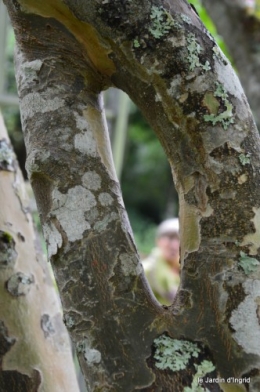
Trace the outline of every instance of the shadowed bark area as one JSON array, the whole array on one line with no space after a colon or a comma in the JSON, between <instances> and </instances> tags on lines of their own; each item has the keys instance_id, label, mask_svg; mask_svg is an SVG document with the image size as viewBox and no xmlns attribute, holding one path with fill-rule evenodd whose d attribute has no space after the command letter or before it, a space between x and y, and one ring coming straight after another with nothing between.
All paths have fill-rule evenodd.
<instances>
[{"instance_id":1,"label":"shadowed bark area","mask_svg":"<svg viewBox=\"0 0 260 392\"><path fill-rule=\"evenodd\" d=\"M198 389L198 376L203 378L201 389L212 391L249 390L256 391L259 380L260 333L258 320L260 228L258 222L260 211L258 196L259 180L259 138L242 88L230 65L189 5L183 1L78 1L50 2L22 0L6 1L18 41L17 64L17 78L27 153L27 167L36 197L50 258L53 264L63 303L65 321L73 339L90 391L189 391ZM182 282L175 304L168 308L160 307L147 287L132 236L113 166L100 92L111 85L126 91L142 111L161 141L170 162L180 201ZM243 379L241 385L226 380L231 377ZM207 382L208 377L221 377L220 382Z\"/></svg>"}]
</instances>

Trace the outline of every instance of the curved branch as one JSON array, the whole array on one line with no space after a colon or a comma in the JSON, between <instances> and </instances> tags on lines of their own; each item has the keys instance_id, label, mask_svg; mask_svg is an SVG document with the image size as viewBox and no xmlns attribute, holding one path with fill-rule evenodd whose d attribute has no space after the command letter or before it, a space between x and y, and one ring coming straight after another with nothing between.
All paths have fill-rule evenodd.
<instances>
[{"instance_id":1,"label":"curved branch","mask_svg":"<svg viewBox=\"0 0 260 392\"><path fill-rule=\"evenodd\" d=\"M23 0L13 10L11 0L8 4L16 31L20 53L17 71L23 123L28 151L28 168L36 196L46 238L62 296L66 322L71 332L92 390L107 389L129 391L141 389L149 391L177 382L176 392L191 384L191 376L197 377L196 370L203 362L182 363L184 373L177 371L175 364L163 360L158 363L158 347L165 338L174 352L175 342L164 333L180 340L181 351L195 346L202 358L211 360L210 368L225 378L231 377L254 376L259 368L259 336L257 305L259 282L258 256L260 241L258 185L260 181L259 159L260 145L254 122L241 86L230 65L191 8L184 2L138 0L97 0L86 3L82 1L50 2ZM171 164L180 202L182 283L174 307L167 309L160 308L146 287L114 172L108 145L108 138L98 92L112 83L128 93L141 109L160 139ZM243 267L245 257L250 268Z\"/></svg>"}]
</instances>

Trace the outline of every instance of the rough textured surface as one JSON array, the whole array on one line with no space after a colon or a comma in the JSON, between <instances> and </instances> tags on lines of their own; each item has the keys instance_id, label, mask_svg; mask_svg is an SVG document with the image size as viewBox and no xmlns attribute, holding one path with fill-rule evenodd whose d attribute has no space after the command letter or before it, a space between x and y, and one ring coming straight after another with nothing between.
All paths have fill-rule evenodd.
<instances>
[{"instance_id":1,"label":"rough textured surface","mask_svg":"<svg viewBox=\"0 0 260 392\"><path fill-rule=\"evenodd\" d=\"M260 148L259 137L241 85L227 60L190 6L183 1L115 0L70 1L52 1L6 0L18 40L17 79L23 113L22 118L28 154L27 166L36 197L63 304L65 321L73 339L90 391L169 391L174 384L175 392L192 389L199 368L205 377L210 370L212 378L219 375L223 378L248 376L252 378L252 385L257 385L260 366L260 355L251 348L255 330L250 331L245 320L245 307L256 331L259 307L257 294L250 291L252 278L259 281L259 269L247 276L240 264L241 253L259 258L260 239L255 233L259 231L257 220L259 207L260 164L259 160ZM147 287L122 201L119 184L114 172L100 91L112 84L126 91L140 108L159 138L169 159L180 200L182 285L171 308L160 307ZM190 347L200 347L199 358L191 354L186 369L161 369L156 367L155 354L157 339L165 335L179 342L191 342ZM28 109L27 102L33 96L45 106L40 110L37 104ZM206 384L204 379L203 390L220 391L219 383ZM239 326L247 326L248 341ZM244 380L240 390L249 389ZM35 77L24 77L25 70ZM225 384L221 389L227 391L230 385Z\"/></svg>"}]
</instances>

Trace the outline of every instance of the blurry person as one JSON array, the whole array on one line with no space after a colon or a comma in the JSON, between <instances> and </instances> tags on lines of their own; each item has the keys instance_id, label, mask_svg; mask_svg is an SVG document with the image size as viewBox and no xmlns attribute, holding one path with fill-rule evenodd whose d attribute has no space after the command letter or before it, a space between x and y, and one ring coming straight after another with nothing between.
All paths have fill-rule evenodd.
<instances>
[{"instance_id":1,"label":"blurry person","mask_svg":"<svg viewBox=\"0 0 260 392\"><path fill-rule=\"evenodd\" d=\"M180 244L179 233L179 222L178 218L172 218L164 221L158 226L156 238L156 248L153 249L147 258L142 261L145 274L151 288L155 296L160 303L164 305L170 305L176 295L180 280L179 273L180 266L179 263L179 248Z\"/></svg>"}]
</instances>

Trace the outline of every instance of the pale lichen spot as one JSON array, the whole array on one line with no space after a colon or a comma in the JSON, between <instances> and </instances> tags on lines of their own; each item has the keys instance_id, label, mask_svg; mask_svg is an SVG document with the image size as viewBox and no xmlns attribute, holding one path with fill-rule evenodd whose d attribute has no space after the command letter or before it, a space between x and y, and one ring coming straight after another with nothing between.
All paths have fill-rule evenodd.
<instances>
[{"instance_id":1,"label":"pale lichen spot","mask_svg":"<svg viewBox=\"0 0 260 392\"><path fill-rule=\"evenodd\" d=\"M99 200L102 206L104 206L111 205L113 202L113 198L108 193L104 192L105 193L101 193L98 197Z\"/></svg>"},{"instance_id":2,"label":"pale lichen spot","mask_svg":"<svg viewBox=\"0 0 260 392\"><path fill-rule=\"evenodd\" d=\"M40 93L33 92L26 95L21 101L21 107L22 119L27 118L31 118L35 115L39 113L45 113L54 111L64 106L64 101L57 96L57 91L51 88L47 88L44 92Z\"/></svg>"},{"instance_id":3,"label":"pale lichen spot","mask_svg":"<svg viewBox=\"0 0 260 392\"><path fill-rule=\"evenodd\" d=\"M78 341L76 345L76 348L77 352L82 353L84 354L84 358L85 358L89 365L93 365L97 364L101 362L101 354L97 349L91 348L91 344L89 340L85 339L84 340Z\"/></svg>"},{"instance_id":4,"label":"pale lichen spot","mask_svg":"<svg viewBox=\"0 0 260 392\"><path fill-rule=\"evenodd\" d=\"M32 83L36 84L35 83L38 79L38 73L42 67L43 63L40 59L37 59L30 62L27 61L22 63L17 75L19 81L19 85L21 89L30 88Z\"/></svg>"},{"instance_id":5,"label":"pale lichen spot","mask_svg":"<svg viewBox=\"0 0 260 392\"><path fill-rule=\"evenodd\" d=\"M92 209L96 204L96 200L94 195L88 190L81 186L77 186L70 189L67 194L62 194L57 188L53 192L53 208L54 206L53 213L55 214L67 236L69 241L75 241L81 239L83 234L85 230L90 229L90 225L86 219L84 213Z\"/></svg>"},{"instance_id":6,"label":"pale lichen spot","mask_svg":"<svg viewBox=\"0 0 260 392\"><path fill-rule=\"evenodd\" d=\"M82 185L88 189L93 190L98 190L101 186L101 177L94 171L87 171L82 177Z\"/></svg>"},{"instance_id":7,"label":"pale lichen spot","mask_svg":"<svg viewBox=\"0 0 260 392\"><path fill-rule=\"evenodd\" d=\"M58 248L61 248L62 244L62 237L60 233L52 222L49 224L43 224L43 232L45 240L47 244L48 256L50 259L53 255L57 254Z\"/></svg>"},{"instance_id":8,"label":"pale lichen spot","mask_svg":"<svg viewBox=\"0 0 260 392\"><path fill-rule=\"evenodd\" d=\"M254 223L255 228L255 232L247 234L243 239L242 243L241 241L241 246L246 246L248 245L250 250L249 254L252 255L256 255L259 247L260 247L260 208L257 208L253 207L253 210L255 214L254 218L250 220Z\"/></svg>"},{"instance_id":9,"label":"pale lichen spot","mask_svg":"<svg viewBox=\"0 0 260 392\"><path fill-rule=\"evenodd\" d=\"M155 98L155 102L158 102L162 101L162 96L158 93L156 93Z\"/></svg>"},{"instance_id":10,"label":"pale lichen spot","mask_svg":"<svg viewBox=\"0 0 260 392\"><path fill-rule=\"evenodd\" d=\"M233 336L236 341L239 345L243 347L244 351L249 354L254 354L259 356L260 350L260 336L259 321L257 317L257 311L258 307L257 300L259 298L260 288L260 281L251 279L247 279L243 284L243 287L247 295L243 302L241 302L237 308L233 311L230 319L230 323L235 332L234 332Z\"/></svg>"},{"instance_id":11,"label":"pale lichen spot","mask_svg":"<svg viewBox=\"0 0 260 392\"><path fill-rule=\"evenodd\" d=\"M128 253L125 253L121 254L119 258L120 258L121 266L122 271L125 276L134 275L140 275L142 271L142 266L139 262L136 256L132 255L129 255Z\"/></svg>"},{"instance_id":12,"label":"pale lichen spot","mask_svg":"<svg viewBox=\"0 0 260 392\"><path fill-rule=\"evenodd\" d=\"M31 82L35 82L38 81L38 73L42 67L43 63L40 59L38 59L31 61L27 61L23 52L19 50L19 49L18 45L15 49L16 63L16 79L20 89L24 89L32 87L31 86Z\"/></svg>"},{"instance_id":13,"label":"pale lichen spot","mask_svg":"<svg viewBox=\"0 0 260 392\"><path fill-rule=\"evenodd\" d=\"M247 181L248 179L248 177L246 173L244 173L238 177L238 184L241 185Z\"/></svg>"},{"instance_id":14,"label":"pale lichen spot","mask_svg":"<svg viewBox=\"0 0 260 392\"><path fill-rule=\"evenodd\" d=\"M87 347L84 353L84 356L88 363L89 364L91 365L98 364L101 362L101 354L98 350L94 349L89 349Z\"/></svg>"},{"instance_id":15,"label":"pale lichen spot","mask_svg":"<svg viewBox=\"0 0 260 392\"><path fill-rule=\"evenodd\" d=\"M24 296L28 294L32 287L32 286L35 282L34 276L31 274L32 275L27 275L22 272L18 272L14 274L8 279L8 280L6 284L6 288L9 293L13 296Z\"/></svg>"},{"instance_id":16,"label":"pale lichen spot","mask_svg":"<svg viewBox=\"0 0 260 392\"><path fill-rule=\"evenodd\" d=\"M213 208L209 205L211 204L207 204L206 208L205 210L201 212L201 214L203 217L207 217L211 216L214 212Z\"/></svg>"},{"instance_id":17,"label":"pale lichen spot","mask_svg":"<svg viewBox=\"0 0 260 392\"><path fill-rule=\"evenodd\" d=\"M87 122L84 116L83 115L81 116L77 113L79 112L74 111L73 113L76 121L76 124L77 128L81 130L81 131L85 131L87 128Z\"/></svg>"},{"instance_id":18,"label":"pale lichen spot","mask_svg":"<svg viewBox=\"0 0 260 392\"><path fill-rule=\"evenodd\" d=\"M181 103L183 103L188 99L189 95L187 92L185 93L181 95L180 94L179 101Z\"/></svg>"},{"instance_id":19,"label":"pale lichen spot","mask_svg":"<svg viewBox=\"0 0 260 392\"><path fill-rule=\"evenodd\" d=\"M86 154L92 157L96 157L97 155L97 148L96 141L91 132L88 130L83 133L79 133L75 135L74 140L74 147L78 150L83 154Z\"/></svg>"},{"instance_id":20,"label":"pale lichen spot","mask_svg":"<svg viewBox=\"0 0 260 392\"><path fill-rule=\"evenodd\" d=\"M176 75L172 80L170 84L170 88L166 90L170 97L175 97L179 98L178 95L180 85L181 87L182 79L180 75Z\"/></svg>"}]
</instances>

